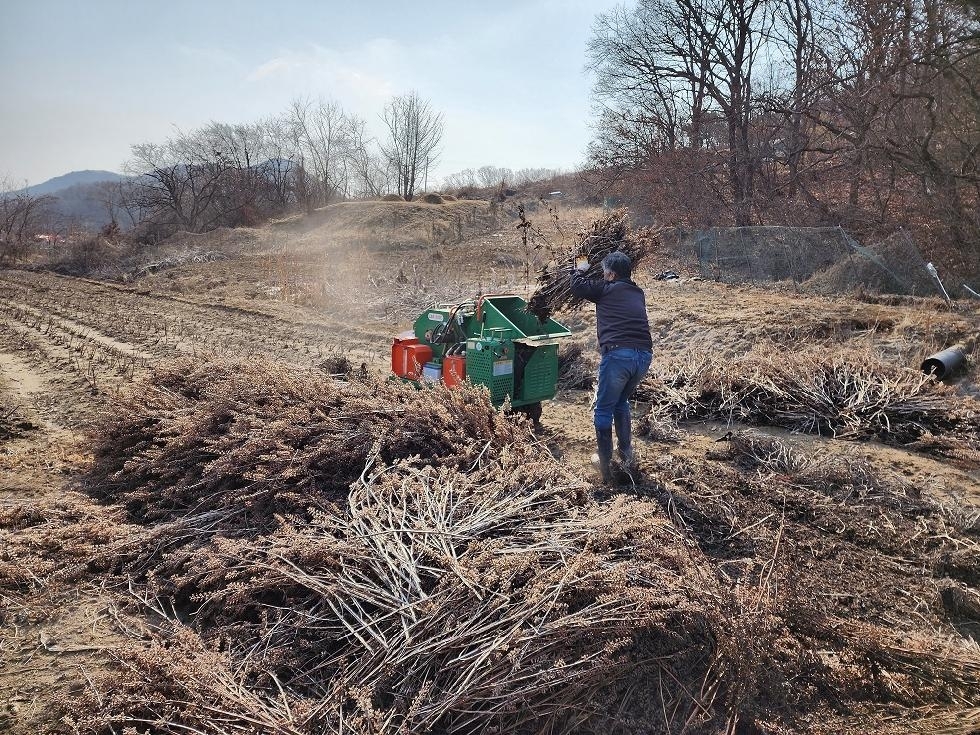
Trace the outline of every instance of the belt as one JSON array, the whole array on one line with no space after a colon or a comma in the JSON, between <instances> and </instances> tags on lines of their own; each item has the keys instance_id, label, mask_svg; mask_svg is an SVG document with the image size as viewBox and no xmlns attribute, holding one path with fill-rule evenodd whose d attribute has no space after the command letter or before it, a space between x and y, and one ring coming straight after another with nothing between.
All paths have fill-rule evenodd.
<instances>
[{"instance_id":1,"label":"belt","mask_svg":"<svg viewBox=\"0 0 980 735\"><path fill-rule=\"evenodd\" d=\"M604 354L617 349L631 349L641 351L650 351L650 348L644 346L620 344L609 344L600 346L600 352Z\"/></svg>"}]
</instances>

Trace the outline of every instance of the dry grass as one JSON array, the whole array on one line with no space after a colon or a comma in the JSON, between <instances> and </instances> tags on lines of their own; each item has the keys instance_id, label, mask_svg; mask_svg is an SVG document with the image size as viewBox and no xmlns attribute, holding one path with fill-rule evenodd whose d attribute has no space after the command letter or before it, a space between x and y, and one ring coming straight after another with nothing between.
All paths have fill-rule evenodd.
<instances>
[{"instance_id":1,"label":"dry grass","mask_svg":"<svg viewBox=\"0 0 980 735\"><path fill-rule=\"evenodd\" d=\"M726 453L687 464L664 457L642 499L619 496L601 504L537 442L525 423L505 421L478 390L433 393L358 378L343 381L262 362L183 365L158 373L137 398L107 421L90 481L92 493L128 513L137 526L89 551L91 567L110 571L105 584L124 589L161 618L152 647L122 652L117 672L94 683L74 715L75 727L96 731L142 724L159 733L316 732L568 732L841 731L835 709L853 705L862 732L886 727L881 716L907 706L968 713L980 706L980 652L955 642L930 569L954 569L956 552L980 549L965 530L976 522L856 460L803 456L765 436L733 434ZM819 711L829 716L820 728L804 714Z\"/></svg>"},{"instance_id":2,"label":"dry grass","mask_svg":"<svg viewBox=\"0 0 980 735\"><path fill-rule=\"evenodd\" d=\"M720 360L707 353L692 352L647 378L637 391L637 398L654 404L654 412L682 419L711 419L783 427L793 431L853 439L877 438L886 442L906 444L923 438L927 434L939 436L955 431L969 446L980 447L980 405L916 370L891 367L866 353L834 354L816 348L793 351L759 348L738 359Z\"/></svg>"}]
</instances>

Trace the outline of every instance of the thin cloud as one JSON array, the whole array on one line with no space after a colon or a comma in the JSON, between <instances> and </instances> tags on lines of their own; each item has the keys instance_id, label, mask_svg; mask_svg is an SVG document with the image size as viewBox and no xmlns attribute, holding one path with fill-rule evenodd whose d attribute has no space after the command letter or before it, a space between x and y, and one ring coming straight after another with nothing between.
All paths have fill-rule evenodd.
<instances>
[{"instance_id":1,"label":"thin cloud","mask_svg":"<svg viewBox=\"0 0 980 735\"><path fill-rule=\"evenodd\" d=\"M246 82L265 85L274 84L286 85L299 89L324 90L331 96L372 106L394 94L398 86L390 69L396 69L394 62L398 54L397 44L387 39L373 39L352 50L341 52L335 49L314 45L302 50L287 50L255 67L246 76Z\"/></svg>"},{"instance_id":2,"label":"thin cloud","mask_svg":"<svg viewBox=\"0 0 980 735\"><path fill-rule=\"evenodd\" d=\"M250 82L258 82L270 79L283 78L288 77L292 71L302 68L302 64L296 62L288 58L282 57L278 57L265 62L253 70L246 76L246 80Z\"/></svg>"}]
</instances>

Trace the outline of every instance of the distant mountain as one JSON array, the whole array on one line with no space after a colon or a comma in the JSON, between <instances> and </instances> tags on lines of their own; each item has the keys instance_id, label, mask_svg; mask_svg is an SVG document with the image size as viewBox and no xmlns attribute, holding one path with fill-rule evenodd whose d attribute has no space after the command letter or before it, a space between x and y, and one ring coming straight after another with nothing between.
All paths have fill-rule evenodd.
<instances>
[{"instance_id":1,"label":"distant mountain","mask_svg":"<svg viewBox=\"0 0 980 735\"><path fill-rule=\"evenodd\" d=\"M99 229L109 222L110 216L106 201L107 193L102 185L106 183L113 183L130 178L114 172L101 170L86 170L73 172L53 178L45 182L8 193L15 195L26 195L34 197L51 197L46 201L44 210L47 226L53 229L78 228L89 232Z\"/></svg>"},{"instance_id":2,"label":"distant mountain","mask_svg":"<svg viewBox=\"0 0 980 735\"><path fill-rule=\"evenodd\" d=\"M60 191L81 184L89 184L110 181L118 181L128 177L117 173L101 170L85 170L71 172L51 179L43 183L27 187L14 193L26 193L32 196L55 194Z\"/></svg>"}]
</instances>

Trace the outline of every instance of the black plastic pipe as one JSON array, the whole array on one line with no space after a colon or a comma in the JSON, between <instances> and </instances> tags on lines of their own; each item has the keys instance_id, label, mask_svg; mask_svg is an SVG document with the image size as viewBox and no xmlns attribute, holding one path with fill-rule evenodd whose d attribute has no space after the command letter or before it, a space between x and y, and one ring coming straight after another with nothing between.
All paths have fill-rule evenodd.
<instances>
[{"instance_id":1,"label":"black plastic pipe","mask_svg":"<svg viewBox=\"0 0 980 735\"><path fill-rule=\"evenodd\" d=\"M929 356L923 362L920 369L927 374L932 374L941 380L953 374L966 364L966 351L961 345L956 345Z\"/></svg>"}]
</instances>

